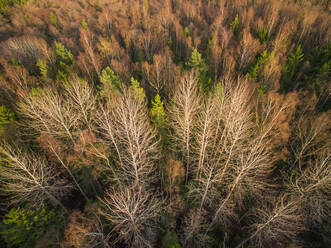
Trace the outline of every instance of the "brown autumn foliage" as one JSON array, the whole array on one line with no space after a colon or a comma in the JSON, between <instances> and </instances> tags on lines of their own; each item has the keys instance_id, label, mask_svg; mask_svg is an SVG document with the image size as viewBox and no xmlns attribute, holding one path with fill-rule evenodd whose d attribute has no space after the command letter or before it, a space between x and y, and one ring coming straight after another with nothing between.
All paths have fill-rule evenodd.
<instances>
[{"instance_id":1,"label":"brown autumn foliage","mask_svg":"<svg viewBox=\"0 0 331 248\"><path fill-rule=\"evenodd\" d=\"M1 220L14 207L33 209L37 205L46 205L68 220L64 224L53 224L35 243L37 247L48 246L47 238L63 247L285 247L289 244L304 247L329 247L331 226L330 109L330 60L331 20L329 0L223 0L140 0L103 0L31 1L20 4L16 3L0 9L0 186ZM3 235L0 247L22 247L22 243L13 244Z\"/></svg>"}]
</instances>

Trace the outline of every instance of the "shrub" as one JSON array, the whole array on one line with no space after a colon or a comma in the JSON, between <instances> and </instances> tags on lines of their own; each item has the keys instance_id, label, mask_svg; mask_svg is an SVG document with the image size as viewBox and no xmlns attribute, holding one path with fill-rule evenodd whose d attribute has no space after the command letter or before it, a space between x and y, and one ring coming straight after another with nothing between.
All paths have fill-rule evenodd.
<instances>
[{"instance_id":1,"label":"shrub","mask_svg":"<svg viewBox=\"0 0 331 248\"><path fill-rule=\"evenodd\" d=\"M83 28L88 29L88 24L85 19L82 19L81 24Z\"/></svg>"},{"instance_id":2,"label":"shrub","mask_svg":"<svg viewBox=\"0 0 331 248\"><path fill-rule=\"evenodd\" d=\"M169 231L162 237L162 248L179 248L181 247L178 241L177 234Z\"/></svg>"},{"instance_id":3,"label":"shrub","mask_svg":"<svg viewBox=\"0 0 331 248\"><path fill-rule=\"evenodd\" d=\"M189 37L190 36L190 32L188 28L189 27L185 27L184 32L185 37Z\"/></svg>"},{"instance_id":4,"label":"shrub","mask_svg":"<svg viewBox=\"0 0 331 248\"><path fill-rule=\"evenodd\" d=\"M48 208L44 207L33 209L27 209L17 207L19 208L12 208L9 213L4 216L3 222L1 226L1 233L8 246L11 247L29 248L34 246L35 242L45 233L50 225L60 224L59 218L56 215L55 211L47 209Z\"/></svg>"},{"instance_id":5,"label":"shrub","mask_svg":"<svg viewBox=\"0 0 331 248\"><path fill-rule=\"evenodd\" d=\"M15 119L15 114L9 109L3 105L0 105L0 128L1 130L2 126L11 122Z\"/></svg>"},{"instance_id":6,"label":"shrub","mask_svg":"<svg viewBox=\"0 0 331 248\"><path fill-rule=\"evenodd\" d=\"M56 15L52 12L51 12L49 16L49 18L50 24L56 27L57 27L58 24Z\"/></svg>"},{"instance_id":7,"label":"shrub","mask_svg":"<svg viewBox=\"0 0 331 248\"><path fill-rule=\"evenodd\" d=\"M232 32L236 38L238 36L240 29L239 19L238 14L237 14L232 22L231 21L230 27L232 31Z\"/></svg>"}]
</instances>

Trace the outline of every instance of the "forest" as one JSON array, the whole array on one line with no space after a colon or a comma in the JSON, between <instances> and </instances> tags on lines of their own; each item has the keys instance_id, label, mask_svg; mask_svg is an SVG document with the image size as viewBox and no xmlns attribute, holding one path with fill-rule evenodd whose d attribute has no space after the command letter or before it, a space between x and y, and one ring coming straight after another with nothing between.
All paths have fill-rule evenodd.
<instances>
[{"instance_id":1,"label":"forest","mask_svg":"<svg viewBox=\"0 0 331 248\"><path fill-rule=\"evenodd\" d=\"M323 248L331 246L331 0L28 0L0 0L0 247L9 248L153 248Z\"/></svg>"}]
</instances>

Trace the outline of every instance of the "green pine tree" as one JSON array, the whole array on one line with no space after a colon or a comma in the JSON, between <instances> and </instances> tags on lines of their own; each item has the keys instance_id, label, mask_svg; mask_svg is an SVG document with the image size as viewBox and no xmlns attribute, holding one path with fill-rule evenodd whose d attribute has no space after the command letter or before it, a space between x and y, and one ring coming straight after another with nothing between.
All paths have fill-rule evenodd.
<instances>
[{"instance_id":1,"label":"green pine tree","mask_svg":"<svg viewBox=\"0 0 331 248\"><path fill-rule=\"evenodd\" d=\"M209 69L205 61L202 56L197 50L198 49L194 49L189 60L186 64L189 68L196 69L199 73L199 82L201 90L207 93L212 89L212 80L210 76Z\"/></svg>"},{"instance_id":2,"label":"green pine tree","mask_svg":"<svg viewBox=\"0 0 331 248\"><path fill-rule=\"evenodd\" d=\"M131 78L131 83L130 90L133 96L137 99L142 103L144 103L146 100L146 95L144 89L141 87L139 82L132 77Z\"/></svg>"},{"instance_id":3,"label":"green pine tree","mask_svg":"<svg viewBox=\"0 0 331 248\"><path fill-rule=\"evenodd\" d=\"M66 81L67 77L68 69L68 67L74 64L74 58L72 54L68 49L64 47L64 45L60 43L55 41L56 55L56 60L57 74L56 78L60 81Z\"/></svg>"},{"instance_id":4,"label":"green pine tree","mask_svg":"<svg viewBox=\"0 0 331 248\"><path fill-rule=\"evenodd\" d=\"M265 27L260 30L258 30L258 37L260 42L262 43L266 41L267 39L267 30Z\"/></svg>"},{"instance_id":5,"label":"green pine tree","mask_svg":"<svg viewBox=\"0 0 331 248\"><path fill-rule=\"evenodd\" d=\"M100 91L100 96L103 97L104 97L106 93L110 91L117 90L121 91L121 85L122 83L120 79L114 72L110 67L105 67L107 68L103 69L100 77L100 81L102 84L102 85L98 87Z\"/></svg>"},{"instance_id":6,"label":"green pine tree","mask_svg":"<svg viewBox=\"0 0 331 248\"><path fill-rule=\"evenodd\" d=\"M54 73L48 65L47 62L41 59L40 58L37 62L37 65L39 69L40 73L41 74L43 79L52 78L54 78Z\"/></svg>"},{"instance_id":7,"label":"green pine tree","mask_svg":"<svg viewBox=\"0 0 331 248\"><path fill-rule=\"evenodd\" d=\"M302 46L298 45L295 50L292 51L287 58L287 61L285 65L285 71L282 78L281 83L281 90L286 91L287 91L294 87L297 80L295 77L297 74L303 63L304 59L304 55L302 52L301 47Z\"/></svg>"},{"instance_id":8,"label":"green pine tree","mask_svg":"<svg viewBox=\"0 0 331 248\"><path fill-rule=\"evenodd\" d=\"M85 19L82 19L81 24L83 28L88 29L88 24Z\"/></svg>"},{"instance_id":9,"label":"green pine tree","mask_svg":"<svg viewBox=\"0 0 331 248\"><path fill-rule=\"evenodd\" d=\"M165 144L166 144L168 128L168 121L166 113L164 107L164 102L161 101L161 98L159 94L158 93L152 101L151 116L151 120L157 129L161 137L162 143Z\"/></svg>"},{"instance_id":10,"label":"green pine tree","mask_svg":"<svg viewBox=\"0 0 331 248\"><path fill-rule=\"evenodd\" d=\"M15 117L15 116L14 112L13 112L9 109L3 105L0 105L0 129L2 129L4 125L9 123L13 121L14 121Z\"/></svg>"},{"instance_id":11,"label":"green pine tree","mask_svg":"<svg viewBox=\"0 0 331 248\"><path fill-rule=\"evenodd\" d=\"M186 64L187 66L191 68L195 68L199 70L200 71L205 71L207 68L205 61L202 57L202 55L196 50L198 49L194 49L189 60Z\"/></svg>"},{"instance_id":12,"label":"green pine tree","mask_svg":"<svg viewBox=\"0 0 331 248\"><path fill-rule=\"evenodd\" d=\"M248 71L248 75L256 81L259 81L260 71L263 65L267 62L274 57L274 53L273 50L270 54L266 49L265 51L261 53L254 64L250 67Z\"/></svg>"},{"instance_id":13,"label":"green pine tree","mask_svg":"<svg viewBox=\"0 0 331 248\"><path fill-rule=\"evenodd\" d=\"M51 12L49 16L49 18L50 24L56 27L57 27L58 24L56 15L52 12Z\"/></svg>"},{"instance_id":14,"label":"green pine tree","mask_svg":"<svg viewBox=\"0 0 331 248\"><path fill-rule=\"evenodd\" d=\"M234 17L236 18L231 22L230 27L235 37L237 37L239 33L240 29L239 19L238 14Z\"/></svg>"}]
</instances>

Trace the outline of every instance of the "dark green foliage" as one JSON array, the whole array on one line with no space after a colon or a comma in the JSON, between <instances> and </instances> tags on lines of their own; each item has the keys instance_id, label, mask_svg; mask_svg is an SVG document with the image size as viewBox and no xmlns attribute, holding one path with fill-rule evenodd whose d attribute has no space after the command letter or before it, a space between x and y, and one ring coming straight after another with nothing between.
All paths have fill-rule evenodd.
<instances>
[{"instance_id":1,"label":"dark green foliage","mask_svg":"<svg viewBox=\"0 0 331 248\"><path fill-rule=\"evenodd\" d=\"M194 49L189 60L186 64L187 67L197 70L199 73L199 83L202 90L202 91L207 92L209 92L211 90L212 86L212 82L211 78L209 74L209 69L204 59L201 54L196 50L198 49Z\"/></svg>"},{"instance_id":2,"label":"dark green foliage","mask_svg":"<svg viewBox=\"0 0 331 248\"><path fill-rule=\"evenodd\" d=\"M8 214L6 214L1 225L1 234L4 239L9 247L29 248L33 247L35 243L47 230L51 225L61 225L61 219L57 215L55 211L47 209L45 206L40 208L31 209L19 208L12 208Z\"/></svg>"},{"instance_id":3,"label":"dark green foliage","mask_svg":"<svg viewBox=\"0 0 331 248\"><path fill-rule=\"evenodd\" d=\"M0 10L5 8L9 6L19 5L24 4L29 1L27 0L0 0Z\"/></svg>"},{"instance_id":4,"label":"dark green foliage","mask_svg":"<svg viewBox=\"0 0 331 248\"><path fill-rule=\"evenodd\" d=\"M237 37L240 31L240 27L238 14L237 14L232 22L231 21L230 27L235 37Z\"/></svg>"},{"instance_id":5,"label":"dark green foliage","mask_svg":"<svg viewBox=\"0 0 331 248\"><path fill-rule=\"evenodd\" d=\"M258 37L260 42L262 43L266 41L267 41L267 30L265 27L260 30L258 30Z\"/></svg>"},{"instance_id":6,"label":"dark green foliage","mask_svg":"<svg viewBox=\"0 0 331 248\"><path fill-rule=\"evenodd\" d=\"M96 173L94 172L98 169L93 165L89 166L85 166L80 160L82 159L78 159L75 163L75 167L73 170L73 172L79 184L82 188L84 192L87 196L92 198L101 193L102 191L100 187L102 187L101 186L96 177Z\"/></svg>"},{"instance_id":7,"label":"dark green foliage","mask_svg":"<svg viewBox=\"0 0 331 248\"><path fill-rule=\"evenodd\" d=\"M226 229L224 225L220 224L213 228L209 235L208 234L210 241L210 247L221 248L227 248L226 243L228 239L228 234Z\"/></svg>"},{"instance_id":8,"label":"dark green foliage","mask_svg":"<svg viewBox=\"0 0 331 248\"><path fill-rule=\"evenodd\" d=\"M264 52L259 55L255 63L250 67L248 71L248 75L256 81L259 81L259 76L261 67L270 59L272 59L274 55L274 52L268 53L268 52L266 49Z\"/></svg>"},{"instance_id":9,"label":"dark green foliage","mask_svg":"<svg viewBox=\"0 0 331 248\"><path fill-rule=\"evenodd\" d=\"M322 47L317 47L313 49L312 53L307 56L309 62L310 68L304 76L305 86L308 90L312 90L318 95L330 79L331 71L331 40L327 44Z\"/></svg>"},{"instance_id":10,"label":"dark green foliage","mask_svg":"<svg viewBox=\"0 0 331 248\"><path fill-rule=\"evenodd\" d=\"M169 231L162 237L162 248L179 248L181 247L178 241L177 234Z\"/></svg>"},{"instance_id":11,"label":"dark green foliage","mask_svg":"<svg viewBox=\"0 0 331 248\"><path fill-rule=\"evenodd\" d=\"M231 247L235 247L240 244L242 240L241 236L237 234L238 235L233 235L235 236L231 237L230 244L231 242Z\"/></svg>"},{"instance_id":12,"label":"dark green foliage","mask_svg":"<svg viewBox=\"0 0 331 248\"><path fill-rule=\"evenodd\" d=\"M281 82L281 90L283 91L287 91L291 89L296 86L295 84L297 80L297 78L295 77L299 70L302 65L302 63L304 60L304 55L302 52L300 44L295 50L290 53L287 59L287 61L285 65L284 73Z\"/></svg>"},{"instance_id":13,"label":"dark green foliage","mask_svg":"<svg viewBox=\"0 0 331 248\"><path fill-rule=\"evenodd\" d=\"M0 105L0 130L3 126L3 125L7 124L13 121L14 121L15 117L15 114L9 109L3 105Z\"/></svg>"},{"instance_id":14,"label":"dark green foliage","mask_svg":"<svg viewBox=\"0 0 331 248\"><path fill-rule=\"evenodd\" d=\"M56 76L57 80L61 81L65 81L67 79L68 67L74 64L74 58L71 52L60 43L55 41L56 55L56 60L57 74Z\"/></svg>"},{"instance_id":15,"label":"dark green foliage","mask_svg":"<svg viewBox=\"0 0 331 248\"><path fill-rule=\"evenodd\" d=\"M12 58L11 63L12 61L12 65L16 67L20 67L21 65L21 64L16 58Z\"/></svg>"}]
</instances>

